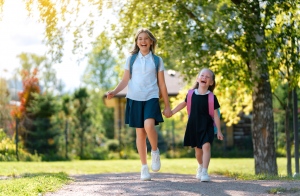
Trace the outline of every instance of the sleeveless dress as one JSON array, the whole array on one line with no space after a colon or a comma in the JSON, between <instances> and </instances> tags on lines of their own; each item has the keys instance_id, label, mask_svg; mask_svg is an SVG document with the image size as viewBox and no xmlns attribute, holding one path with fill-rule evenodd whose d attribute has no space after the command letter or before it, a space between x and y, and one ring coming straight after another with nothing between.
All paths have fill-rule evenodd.
<instances>
[{"instance_id":1,"label":"sleeveless dress","mask_svg":"<svg viewBox=\"0 0 300 196\"><path fill-rule=\"evenodd\" d=\"M208 94L203 95L197 94L196 95L195 90L192 95L191 107L190 116L188 120L184 137L184 146L191 146L192 148L197 147L202 149L203 144L207 143L208 141L212 146L212 143L214 139L214 132L213 121L210 115L209 116L208 103ZM218 109L220 106L216 96L214 96L214 109ZM185 102L187 102L187 98L186 96Z\"/></svg>"}]
</instances>

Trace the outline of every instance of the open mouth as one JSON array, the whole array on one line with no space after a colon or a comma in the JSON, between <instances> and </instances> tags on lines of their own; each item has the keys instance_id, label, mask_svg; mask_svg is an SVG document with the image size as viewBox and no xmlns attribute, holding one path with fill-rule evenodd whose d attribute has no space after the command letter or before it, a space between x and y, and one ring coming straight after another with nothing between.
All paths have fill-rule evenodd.
<instances>
[{"instance_id":1,"label":"open mouth","mask_svg":"<svg viewBox=\"0 0 300 196\"><path fill-rule=\"evenodd\" d=\"M201 81L201 83L206 84L208 82L205 81Z\"/></svg>"}]
</instances>

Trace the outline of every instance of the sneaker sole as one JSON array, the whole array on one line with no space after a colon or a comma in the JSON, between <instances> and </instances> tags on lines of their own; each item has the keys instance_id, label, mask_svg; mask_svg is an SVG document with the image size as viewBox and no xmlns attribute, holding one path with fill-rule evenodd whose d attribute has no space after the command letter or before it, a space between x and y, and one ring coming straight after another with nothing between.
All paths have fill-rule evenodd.
<instances>
[{"instance_id":1,"label":"sneaker sole","mask_svg":"<svg viewBox=\"0 0 300 196\"><path fill-rule=\"evenodd\" d=\"M204 179L202 180L201 178L201 182L209 182L211 180L209 179Z\"/></svg>"},{"instance_id":2,"label":"sneaker sole","mask_svg":"<svg viewBox=\"0 0 300 196\"><path fill-rule=\"evenodd\" d=\"M153 172L157 172L161 169L154 170L153 168L151 168Z\"/></svg>"},{"instance_id":3,"label":"sneaker sole","mask_svg":"<svg viewBox=\"0 0 300 196\"><path fill-rule=\"evenodd\" d=\"M142 181L150 181L152 179L150 178L145 178L143 179L141 178Z\"/></svg>"}]
</instances>

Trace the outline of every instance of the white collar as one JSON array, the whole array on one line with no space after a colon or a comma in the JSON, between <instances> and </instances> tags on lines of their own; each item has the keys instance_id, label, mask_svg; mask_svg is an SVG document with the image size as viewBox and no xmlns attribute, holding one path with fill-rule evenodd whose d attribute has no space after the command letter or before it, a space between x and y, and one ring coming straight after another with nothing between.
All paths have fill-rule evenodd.
<instances>
[{"instance_id":1,"label":"white collar","mask_svg":"<svg viewBox=\"0 0 300 196\"><path fill-rule=\"evenodd\" d=\"M209 89L205 94L200 94L197 89L194 89L195 94L198 95L205 95L210 93Z\"/></svg>"},{"instance_id":2,"label":"white collar","mask_svg":"<svg viewBox=\"0 0 300 196\"><path fill-rule=\"evenodd\" d=\"M141 58L143 57L146 58L152 57L152 54L151 49L150 51L147 55L143 56L143 54L139 51L138 55L140 59Z\"/></svg>"}]
</instances>

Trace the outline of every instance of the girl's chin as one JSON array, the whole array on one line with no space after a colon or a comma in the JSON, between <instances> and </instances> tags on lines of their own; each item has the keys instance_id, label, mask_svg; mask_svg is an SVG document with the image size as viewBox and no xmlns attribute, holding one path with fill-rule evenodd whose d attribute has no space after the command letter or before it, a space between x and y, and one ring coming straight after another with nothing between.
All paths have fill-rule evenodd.
<instances>
[{"instance_id":1,"label":"girl's chin","mask_svg":"<svg viewBox=\"0 0 300 196\"><path fill-rule=\"evenodd\" d=\"M150 49L148 48L140 48L140 52L145 53L149 53Z\"/></svg>"}]
</instances>

